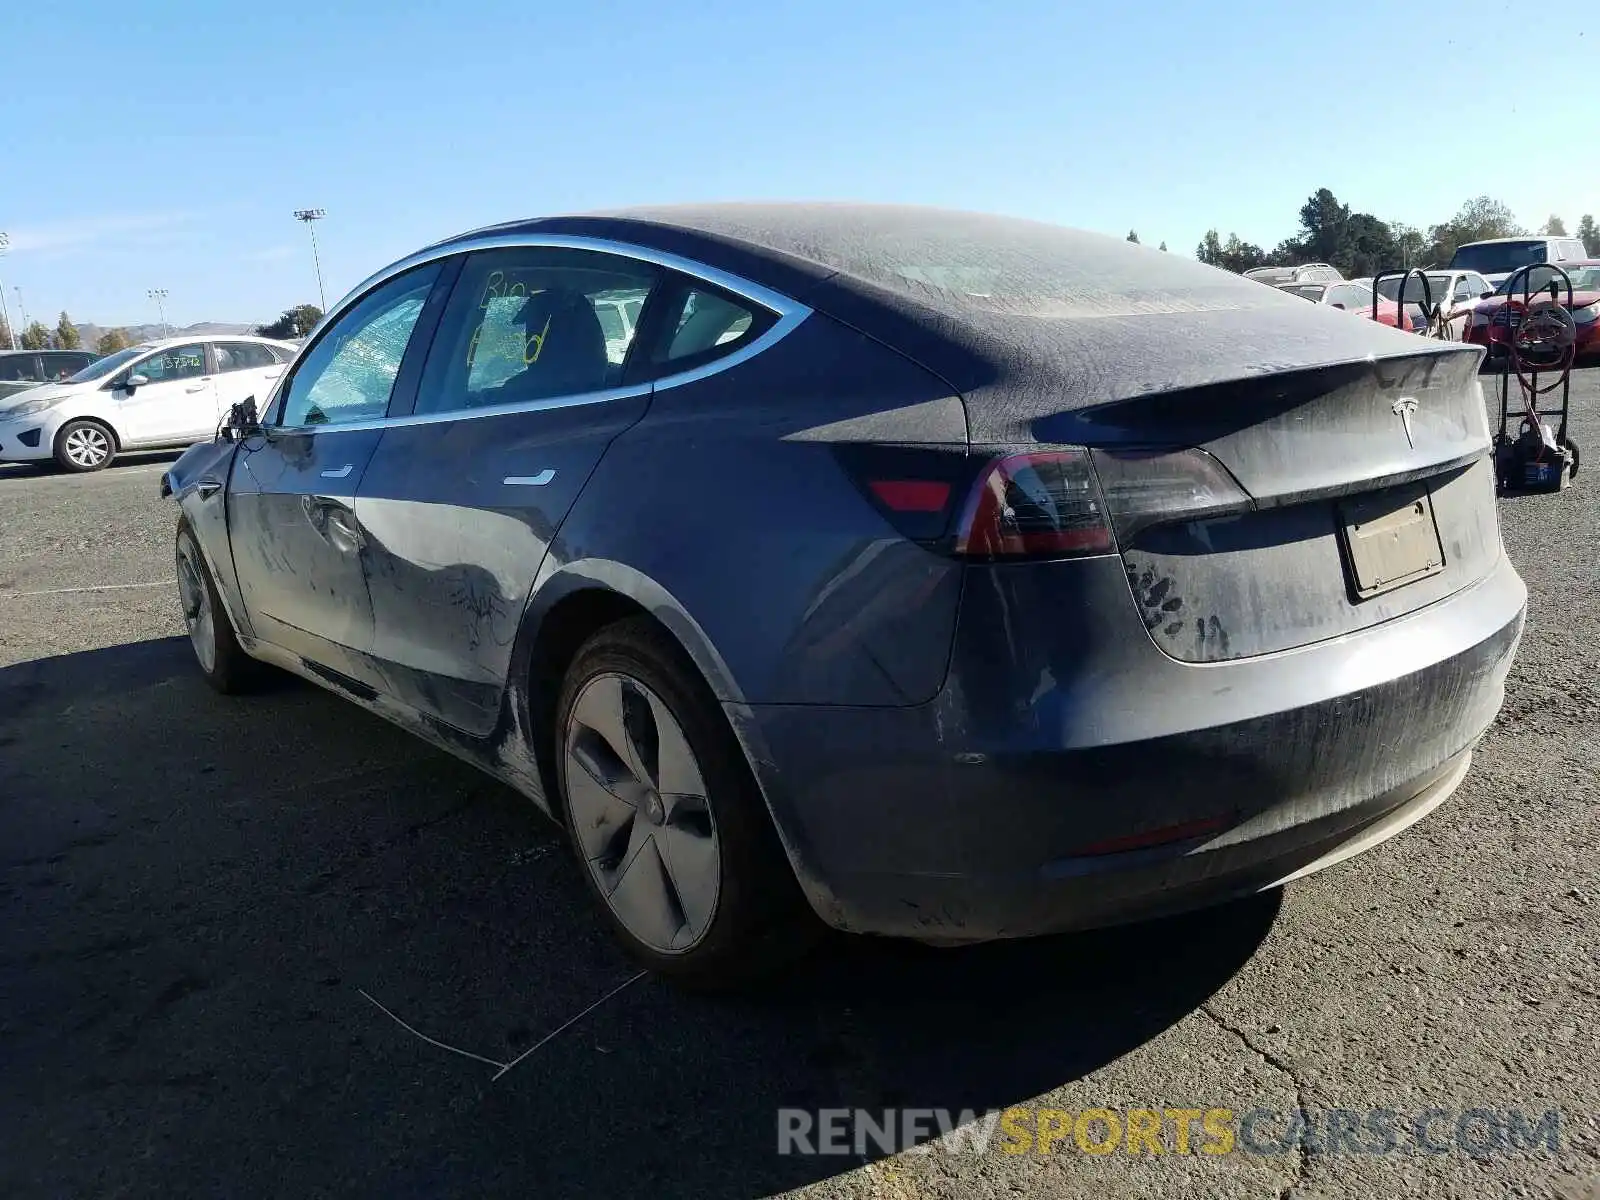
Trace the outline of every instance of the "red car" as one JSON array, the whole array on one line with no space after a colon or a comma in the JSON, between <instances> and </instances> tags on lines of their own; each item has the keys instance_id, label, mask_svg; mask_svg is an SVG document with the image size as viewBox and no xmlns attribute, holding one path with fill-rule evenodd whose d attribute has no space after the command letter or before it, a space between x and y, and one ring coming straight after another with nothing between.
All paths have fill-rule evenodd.
<instances>
[{"instance_id":1,"label":"red car","mask_svg":"<svg viewBox=\"0 0 1600 1200\"><path fill-rule=\"evenodd\" d=\"M1575 356L1579 358L1600 356L1600 260L1588 260L1583 262L1562 264L1572 283L1573 294L1569 305L1564 287L1558 285L1558 300L1572 312L1576 328ZM1480 301L1473 309L1464 340L1487 347L1490 357L1502 356L1523 311L1523 283L1516 284L1514 297L1506 295L1504 282L1493 297ZM1534 297L1548 296L1548 288L1553 272L1534 269L1529 280Z\"/></svg>"},{"instance_id":2,"label":"red car","mask_svg":"<svg viewBox=\"0 0 1600 1200\"><path fill-rule=\"evenodd\" d=\"M1349 282L1333 283L1296 283L1273 285L1286 292L1312 302L1342 309L1365 319L1374 319L1372 289L1364 284ZM1397 302L1380 298L1377 306L1376 319L1379 323L1413 332L1424 332L1427 324L1420 305L1408 302L1405 323L1400 323Z\"/></svg>"}]
</instances>

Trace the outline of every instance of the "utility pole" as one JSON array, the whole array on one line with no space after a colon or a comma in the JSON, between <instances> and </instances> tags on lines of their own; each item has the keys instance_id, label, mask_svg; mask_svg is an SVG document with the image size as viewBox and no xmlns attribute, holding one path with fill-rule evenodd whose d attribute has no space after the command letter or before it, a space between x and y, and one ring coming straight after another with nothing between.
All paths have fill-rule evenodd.
<instances>
[{"instance_id":1,"label":"utility pole","mask_svg":"<svg viewBox=\"0 0 1600 1200\"><path fill-rule=\"evenodd\" d=\"M13 290L16 296L19 310L19 318L24 327L27 328L28 320L23 300L22 291L20 287L14 285Z\"/></svg>"},{"instance_id":2,"label":"utility pole","mask_svg":"<svg viewBox=\"0 0 1600 1200\"><path fill-rule=\"evenodd\" d=\"M170 336L171 331L164 315L164 302L168 295L168 290L163 288L147 290L147 295L157 305L159 322L164 335Z\"/></svg>"},{"instance_id":3,"label":"utility pole","mask_svg":"<svg viewBox=\"0 0 1600 1200\"><path fill-rule=\"evenodd\" d=\"M5 304L3 284L0 284L0 319L5 325L9 333L10 349L14 351L18 349L17 336L17 331L10 321L8 312ZM9 250L10 242L8 233L0 232L0 256L4 256Z\"/></svg>"},{"instance_id":4,"label":"utility pole","mask_svg":"<svg viewBox=\"0 0 1600 1200\"><path fill-rule=\"evenodd\" d=\"M310 236L319 294L320 307L325 313L327 308L314 222L326 217L325 210L318 208L295 210L294 217L307 225Z\"/></svg>"}]
</instances>

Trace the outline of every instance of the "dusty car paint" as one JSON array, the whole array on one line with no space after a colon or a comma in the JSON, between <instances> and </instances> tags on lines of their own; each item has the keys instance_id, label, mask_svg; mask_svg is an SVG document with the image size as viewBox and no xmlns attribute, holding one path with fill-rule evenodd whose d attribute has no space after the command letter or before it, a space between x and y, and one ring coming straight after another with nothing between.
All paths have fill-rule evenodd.
<instances>
[{"instance_id":1,"label":"dusty car paint","mask_svg":"<svg viewBox=\"0 0 1600 1200\"><path fill-rule=\"evenodd\" d=\"M732 369L620 388L587 403L413 418L419 372L409 351L385 422L259 433L189 451L164 478L196 529L246 651L312 679L489 771L553 813L547 739L564 631L589 612L647 612L672 634L730 718L812 907L838 927L942 940L1011 936L1122 919L1268 885L1377 830L1416 819L1450 792L1499 704L1526 600L1478 484L1486 445L1473 351L1419 341L1152 253L1086 243L1082 294L1061 313L994 312L962 300L955 314L811 256L802 236L762 250L738 240L761 216L567 217L433 247L411 262L528 239L615 238L661 260L680 255L785 294L805 315ZM944 527L910 538L866 505L847 472L855 448L890 449L961 468L1017 446L1066 443L1116 452L1154 439L1207 450L1246 492L1244 505L1089 558L1009 564L963 562L938 544ZM1345 595L1331 526L1344 497L1424 479L1449 523L1450 573L1361 607ZM1195 564L1231 533L1284 548L1269 591L1249 591L1250 560ZM1121 269L1157 282L1135 299L1110 294ZM1421 401L1403 431L1392 407L1403 395ZM1206 829L1158 840L1188 820ZM1317 536L1291 536L1314 516Z\"/></svg>"}]
</instances>

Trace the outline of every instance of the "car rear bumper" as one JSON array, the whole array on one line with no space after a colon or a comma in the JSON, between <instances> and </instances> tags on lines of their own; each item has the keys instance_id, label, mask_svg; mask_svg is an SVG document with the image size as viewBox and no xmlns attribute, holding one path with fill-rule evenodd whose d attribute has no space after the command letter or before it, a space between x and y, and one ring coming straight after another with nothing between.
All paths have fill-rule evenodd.
<instances>
[{"instance_id":1,"label":"car rear bumper","mask_svg":"<svg viewBox=\"0 0 1600 1200\"><path fill-rule=\"evenodd\" d=\"M968 585L949 681L936 701L913 709L730 705L802 885L822 919L841 929L942 942L978 941L1113 924L1209 904L1288 880L1375 845L1443 802L1464 775L1472 746L1496 715L1523 624L1526 589L1503 555L1488 576L1446 600L1355 634L1257 658L1202 665L1177 663L1120 619L1129 601L1119 562L1076 563L1077 611L1017 604L1003 567L981 573Z\"/></svg>"}]
</instances>

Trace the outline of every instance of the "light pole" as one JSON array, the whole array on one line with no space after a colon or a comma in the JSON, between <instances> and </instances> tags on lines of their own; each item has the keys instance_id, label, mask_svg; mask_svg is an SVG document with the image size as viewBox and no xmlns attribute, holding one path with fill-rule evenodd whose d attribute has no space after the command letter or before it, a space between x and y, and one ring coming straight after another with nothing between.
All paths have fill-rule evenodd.
<instances>
[{"instance_id":1,"label":"light pole","mask_svg":"<svg viewBox=\"0 0 1600 1200\"><path fill-rule=\"evenodd\" d=\"M0 284L0 322L3 322L8 332L10 343L10 348L14 351L18 349L16 330L11 324L5 302L3 284ZM0 256L5 255L9 250L9 234L0 231Z\"/></svg>"},{"instance_id":2,"label":"light pole","mask_svg":"<svg viewBox=\"0 0 1600 1200\"><path fill-rule=\"evenodd\" d=\"M170 327L167 323L164 314L164 302L168 295L168 290L163 288L147 290L147 295L157 305L159 322L164 335L170 335Z\"/></svg>"},{"instance_id":3,"label":"light pole","mask_svg":"<svg viewBox=\"0 0 1600 1200\"><path fill-rule=\"evenodd\" d=\"M22 292L20 286L14 286L13 290L16 296L19 310L19 320L26 329L28 320L23 300Z\"/></svg>"},{"instance_id":4,"label":"light pole","mask_svg":"<svg viewBox=\"0 0 1600 1200\"><path fill-rule=\"evenodd\" d=\"M294 217L306 224L310 235L319 293L320 306L325 313L326 302L314 223L326 216L325 210L319 208L295 210Z\"/></svg>"}]
</instances>

